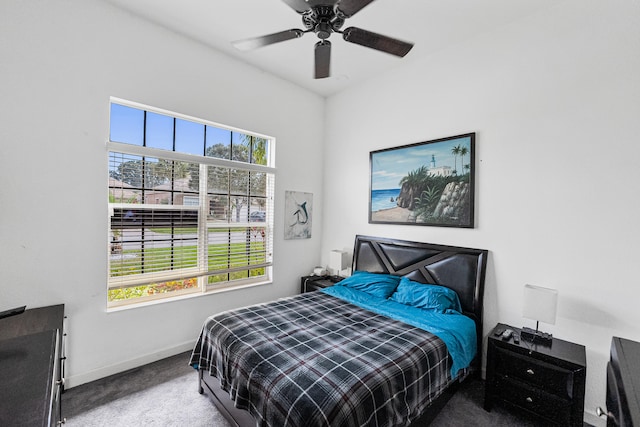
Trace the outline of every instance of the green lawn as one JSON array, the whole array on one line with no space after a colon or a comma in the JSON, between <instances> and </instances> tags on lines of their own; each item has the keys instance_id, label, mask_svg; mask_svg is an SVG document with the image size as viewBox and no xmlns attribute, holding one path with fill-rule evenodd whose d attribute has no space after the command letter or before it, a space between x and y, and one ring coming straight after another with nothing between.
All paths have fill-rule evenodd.
<instances>
[{"instance_id":1,"label":"green lawn","mask_svg":"<svg viewBox=\"0 0 640 427\"><path fill-rule=\"evenodd\" d=\"M265 242L251 242L248 248L246 243L219 244L211 244L208 248L208 270L211 271L248 266L252 264L258 264L266 262ZM144 273L152 272L197 267L197 249L194 245L189 247L163 248L152 248L144 250L144 258L146 262ZM197 286L197 280L194 278L161 283L157 283L126 288L109 290L108 294L109 301L124 300L159 293L163 293ZM143 259L139 250L124 250L121 261L111 261L111 277L116 277L140 273L143 269ZM208 276L208 283L213 283L255 276L264 274L264 268L258 268L228 274L224 273ZM126 255L136 255L127 259ZM249 248L250 255L246 253Z\"/></svg>"}]
</instances>

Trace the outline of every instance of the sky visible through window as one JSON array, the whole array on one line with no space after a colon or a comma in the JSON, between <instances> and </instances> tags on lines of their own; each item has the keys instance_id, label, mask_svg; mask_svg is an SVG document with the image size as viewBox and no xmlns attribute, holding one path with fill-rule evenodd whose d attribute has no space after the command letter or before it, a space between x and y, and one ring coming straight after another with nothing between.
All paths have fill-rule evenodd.
<instances>
[{"instance_id":1,"label":"sky visible through window","mask_svg":"<svg viewBox=\"0 0 640 427\"><path fill-rule=\"evenodd\" d=\"M144 111L139 109L114 103L111 104L110 137L111 141L155 148L202 156L206 154L206 148L216 145L229 146L233 137L234 143L239 143L242 134L204 124L177 118L175 120L175 136L174 133L174 118L169 116L152 112L146 112L146 130ZM222 157L228 159L230 154ZM175 149L173 147L175 137Z\"/></svg>"}]
</instances>

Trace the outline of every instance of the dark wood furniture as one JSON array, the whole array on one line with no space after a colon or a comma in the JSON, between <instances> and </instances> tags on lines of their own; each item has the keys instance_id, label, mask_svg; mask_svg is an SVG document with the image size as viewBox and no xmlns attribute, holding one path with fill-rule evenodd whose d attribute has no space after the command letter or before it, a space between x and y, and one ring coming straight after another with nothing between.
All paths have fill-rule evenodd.
<instances>
[{"instance_id":1,"label":"dark wood furniture","mask_svg":"<svg viewBox=\"0 0 640 427\"><path fill-rule=\"evenodd\" d=\"M56 426L63 423L61 411L61 396L64 386L64 304L27 310L21 314L0 320L0 391L0 425Z\"/></svg>"},{"instance_id":2,"label":"dark wood furniture","mask_svg":"<svg viewBox=\"0 0 640 427\"><path fill-rule=\"evenodd\" d=\"M485 275L488 251L480 249L475 249L393 239L357 235L355 240L352 272L356 270L405 276L415 281L423 283L437 284L448 287L456 291L459 297L464 314L473 319L476 325L478 348L482 349L482 318ZM200 369L198 375L198 389L200 393L206 391L214 404L233 426L255 426L255 421L248 412L235 407L227 392L221 389L218 379ZM456 391L460 382L456 380L451 382L416 424L418 426L429 424ZM482 351L479 350L471 366L471 373L480 374Z\"/></svg>"},{"instance_id":3,"label":"dark wood furniture","mask_svg":"<svg viewBox=\"0 0 640 427\"><path fill-rule=\"evenodd\" d=\"M610 359L607 366L607 380L606 403L607 412L602 411L601 407L596 409L599 416L607 415L607 427L621 426L626 427L640 427L640 343L619 337L613 337L611 342Z\"/></svg>"},{"instance_id":4,"label":"dark wood furniture","mask_svg":"<svg viewBox=\"0 0 640 427\"><path fill-rule=\"evenodd\" d=\"M586 354L584 346L554 338L550 346L531 342L522 339L516 344L513 338L504 340L494 332L511 328L518 337L521 329L499 323L488 336L485 397L484 408L489 411L495 402L499 401L520 409L552 425L571 426L583 426L586 367Z\"/></svg>"},{"instance_id":5,"label":"dark wood furniture","mask_svg":"<svg viewBox=\"0 0 640 427\"><path fill-rule=\"evenodd\" d=\"M336 283L344 279L343 277L337 276L319 276L312 275L308 276L301 276L301 293L309 292L318 290L326 288L332 286Z\"/></svg>"}]
</instances>

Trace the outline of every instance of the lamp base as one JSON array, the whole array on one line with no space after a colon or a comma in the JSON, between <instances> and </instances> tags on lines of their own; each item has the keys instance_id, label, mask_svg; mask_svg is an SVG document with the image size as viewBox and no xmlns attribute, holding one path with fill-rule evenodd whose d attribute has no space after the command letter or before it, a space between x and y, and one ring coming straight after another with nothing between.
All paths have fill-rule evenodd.
<instances>
[{"instance_id":1,"label":"lamp base","mask_svg":"<svg viewBox=\"0 0 640 427\"><path fill-rule=\"evenodd\" d=\"M551 346L552 342L552 334L543 332L526 327L523 327L520 334L522 339L528 341L548 346Z\"/></svg>"}]
</instances>

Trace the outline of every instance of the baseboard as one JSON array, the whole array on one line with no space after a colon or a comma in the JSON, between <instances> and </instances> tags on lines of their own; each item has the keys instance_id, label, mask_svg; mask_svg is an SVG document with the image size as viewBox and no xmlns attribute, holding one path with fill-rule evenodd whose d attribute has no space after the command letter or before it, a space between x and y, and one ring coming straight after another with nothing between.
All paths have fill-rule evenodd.
<instances>
[{"instance_id":1,"label":"baseboard","mask_svg":"<svg viewBox=\"0 0 640 427\"><path fill-rule=\"evenodd\" d=\"M100 379L135 368L181 353L187 351L192 350L195 344L195 339L181 344L139 357L108 366L78 375L66 377L65 382L65 388L71 388Z\"/></svg>"}]
</instances>

